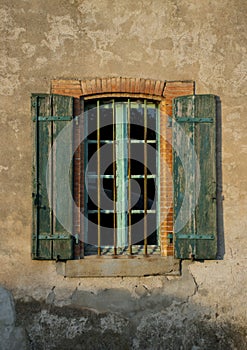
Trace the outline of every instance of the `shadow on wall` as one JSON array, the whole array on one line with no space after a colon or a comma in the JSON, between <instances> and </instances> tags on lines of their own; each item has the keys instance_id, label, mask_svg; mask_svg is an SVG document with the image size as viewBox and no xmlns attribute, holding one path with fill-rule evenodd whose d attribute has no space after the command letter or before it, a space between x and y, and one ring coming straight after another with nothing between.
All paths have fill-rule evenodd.
<instances>
[{"instance_id":1,"label":"shadow on wall","mask_svg":"<svg viewBox=\"0 0 247 350\"><path fill-rule=\"evenodd\" d=\"M223 205L224 196L223 198L223 188L222 165L222 111L220 98L217 95L216 102L216 116L217 114L216 122L216 172L217 190L216 194L217 208L217 259L221 261L224 257L225 251L224 226Z\"/></svg>"},{"instance_id":2,"label":"shadow on wall","mask_svg":"<svg viewBox=\"0 0 247 350\"><path fill-rule=\"evenodd\" d=\"M120 289L103 290L97 294L76 290L71 297L71 305L60 307L50 304L34 301L26 303L17 301L17 322L26 329L31 345L31 349L40 350L50 350L54 349L61 350L100 349L158 349L175 350L179 349L208 350L221 350L232 349L245 350L247 345L246 340L247 331L227 321L223 312L214 310L196 305L188 299L177 298L173 296L158 292L149 293L143 286L138 286L139 297L135 298L130 295L129 291Z\"/></svg>"}]
</instances>

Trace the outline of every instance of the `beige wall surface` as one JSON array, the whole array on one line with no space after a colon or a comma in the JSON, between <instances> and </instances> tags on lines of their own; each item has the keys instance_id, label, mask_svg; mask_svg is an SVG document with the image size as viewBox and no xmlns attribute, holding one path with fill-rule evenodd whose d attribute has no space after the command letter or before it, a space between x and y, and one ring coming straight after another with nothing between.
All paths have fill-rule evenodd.
<instances>
[{"instance_id":1,"label":"beige wall surface","mask_svg":"<svg viewBox=\"0 0 247 350\"><path fill-rule=\"evenodd\" d=\"M136 0L0 0L0 174L0 267L0 283L12 291L16 299L31 300L44 300L53 292L55 305L67 304L74 292L95 293L110 288L128 291L130 298L139 298L141 286L151 293L155 290L183 299L200 308L209 308L217 318L244 326L247 318L246 312L247 210L247 130L246 84L247 70L246 19L247 3L241 0ZM221 260L184 264L184 276L169 278L163 276L136 278L69 279L57 274L55 262L32 261L30 240L32 216L31 177L32 151L32 124L30 114L30 94L38 92L49 93L51 79L81 79L99 77L117 77L121 76L165 80L195 80L197 93L214 94L220 97L222 109L222 152L224 240L221 244Z\"/></svg>"}]
</instances>

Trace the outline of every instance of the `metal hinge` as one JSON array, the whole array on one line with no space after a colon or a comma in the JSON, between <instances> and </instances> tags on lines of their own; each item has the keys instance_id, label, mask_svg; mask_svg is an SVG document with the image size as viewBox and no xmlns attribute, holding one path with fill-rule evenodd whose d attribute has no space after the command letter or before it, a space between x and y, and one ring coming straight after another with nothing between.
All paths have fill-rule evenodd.
<instances>
[{"instance_id":1,"label":"metal hinge","mask_svg":"<svg viewBox=\"0 0 247 350\"><path fill-rule=\"evenodd\" d=\"M62 234L58 235L45 235L39 234L38 237L39 240L71 240L72 238L72 236L70 235L66 235ZM36 235L33 235L33 239L36 239Z\"/></svg>"},{"instance_id":2,"label":"metal hinge","mask_svg":"<svg viewBox=\"0 0 247 350\"><path fill-rule=\"evenodd\" d=\"M182 117L180 118L176 118L175 120L180 123L180 122L197 123L211 123L215 120L212 118L196 118L186 117Z\"/></svg>"},{"instance_id":3,"label":"metal hinge","mask_svg":"<svg viewBox=\"0 0 247 350\"><path fill-rule=\"evenodd\" d=\"M187 239L204 240L213 240L215 239L215 235L213 234L208 234L210 235L204 234L175 234L177 240L178 239Z\"/></svg>"},{"instance_id":4,"label":"metal hinge","mask_svg":"<svg viewBox=\"0 0 247 350\"><path fill-rule=\"evenodd\" d=\"M33 121L36 121L38 117L38 121L70 121L72 120L72 116L40 116L33 118Z\"/></svg>"}]
</instances>

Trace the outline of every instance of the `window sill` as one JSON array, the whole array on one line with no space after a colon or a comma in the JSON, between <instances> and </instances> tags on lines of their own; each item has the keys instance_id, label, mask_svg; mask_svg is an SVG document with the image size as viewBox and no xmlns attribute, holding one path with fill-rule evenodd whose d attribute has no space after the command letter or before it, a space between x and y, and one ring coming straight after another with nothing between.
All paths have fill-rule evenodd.
<instances>
[{"instance_id":1,"label":"window sill","mask_svg":"<svg viewBox=\"0 0 247 350\"><path fill-rule=\"evenodd\" d=\"M180 275L180 259L174 259L172 256L168 257L155 256L141 257L143 256L135 257L119 257L115 258L109 257L100 257L90 256L80 260L69 260L65 262L57 262L56 267L57 273L66 277L76 277L74 278L83 277L136 277L158 275Z\"/></svg>"}]
</instances>

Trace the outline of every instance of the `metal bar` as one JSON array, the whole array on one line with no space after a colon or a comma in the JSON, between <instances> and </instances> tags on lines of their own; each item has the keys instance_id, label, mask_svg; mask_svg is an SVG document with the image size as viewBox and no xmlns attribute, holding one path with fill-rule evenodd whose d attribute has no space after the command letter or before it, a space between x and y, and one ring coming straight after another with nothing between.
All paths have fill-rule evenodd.
<instances>
[{"instance_id":1,"label":"metal bar","mask_svg":"<svg viewBox=\"0 0 247 350\"><path fill-rule=\"evenodd\" d=\"M40 208L39 207L40 205L39 200L40 202L39 193L39 126L38 122L39 106L39 98L40 97L36 96L35 101L35 116L36 120L35 131L36 137L35 141L36 151L36 168L35 172L36 182L36 197L38 201L36 208L36 242L35 251L36 257L38 257L39 245L39 212Z\"/></svg>"},{"instance_id":2,"label":"metal bar","mask_svg":"<svg viewBox=\"0 0 247 350\"><path fill-rule=\"evenodd\" d=\"M58 235L60 234L52 235L41 235L43 234L39 235L39 240L52 240L50 241L57 240L72 240L72 236L70 235L62 235L64 234ZM33 238L36 238L36 235L34 235Z\"/></svg>"},{"instance_id":3,"label":"metal bar","mask_svg":"<svg viewBox=\"0 0 247 350\"><path fill-rule=\"evenodd\" d=\"M50 146L52 150L51 164L50 171L50 195L52 206L50 209L50 225L51 235L55 234L54 233L54 227L56 227L54 220L56 220L53 210L54 206L54 156L56 156L56 150L54 150L53 145L54 140L53 139L54 127L53 120L51 120L51 127L50 136L51 134ZM50 99L51 99L50 103L51 109L51 113L53 116L53 98L51 95ZM51 259L53 256L53 243L51 240L50 244L51 252Z\"/></svg>"},{"instance_id":4,"label":"metal bar","mask_svg":"<svg viewBox=\"0 0 247 350\"><path fill-rule=\"evenodd\" d=\"M160 224L159 226L160 220L160 153L160 108L158 108L156 104L155 106L156 110L156 140L157 142L156 147L157 145L156 154L156 173L155 177L156 181L156 192L157 194L156 199L157 197L156 206L156 211L157 209L156 217L157 237L158 244L160 247Z\"/></svg>"},{"instance_id":5,"label":"metal bar","mask_svg":"<svg viewBox=\"0 0 247 350\"><path fill-rule=\"evenodd\" d=\"M101 201L100 194L101 186L100 181L101 183L100 174L100 102L98 99L97 104L97 176L98 174L97 183L97 195L98 215L98 223L97 227L98 243L98 247L97 249L98 255L101 255L101 226L100 228L101 222L100 209Z\"/></svg>"},{"instance_id":6,"label":"metal bar","mask_svg":"<svg viewBox=\"0 0 247 350\"><path fill-rule=\"evenodd\" d=\"M133 215L134 214L144 214L145 212L144 210L131 210L131 214ZM100 212L106 214L114 213L114 210L107 210L101 209ZM92 210L88 210L89 215L90 214L94 214L98 213L98 209L90 209ZM147 213L151 213L152 214L156 213L156 210L154 209L147 209L146 211Z\"/></svg>"},{"instance_id":7,"label":"metal bar","mask_svg":"<svg viewBox=\"0 0 247 350\"><path fill-rule=\"evenodd\" d=\"M144 140L140 140L132 139L130 142L134 144L144 144L145 141ZM147 140L146 143L155 143L158 141L154 140Z\"/></svg>"},{"instance_id":8,"label":"metal bar","mask_svg":"<svg viewBox=\"0 0 247 350\"><path fill-rule=\"evenodd\" d=\"M144 100L144 254L147 255L147 102L148 101Z\"/></svg>"},{"instance_id":9,"label":"metal bar","mask_svg":"<svg viewBox=\"0 0 247 350\"><path fill-rule=\"evenodd\" d=\"M195 158L194 151L192 154L192 162L194 181L194 186L192 194L192 203L196 203L195 197L196 183L196 175L195 162L196 161ZM191 139L193 147L195 147L195 138L196 126L194 122L192 125L192 139ZM193 233L196 234L197 229L196 226L196 220L195 216L196 214L196 210L193 214L193 227L191 228ZM195 95L193 95L192 98L193 103L192 107L192 111L193 121L195 118ZM196 244L192 244L192 250L193 250L192 254L196 254ZM195 119L199 119L201 118L197 118Z\"/></svg>"},{"instance_id":10,"label":"metal bar","mask_svg":"<svg viewBox=\"0 0 247 350\"><path fill-rule=\"evenodd\" d=\"M175 234L176 238L179 239L185 239L202 240L213 240L215 239L215 235L213 234L208 235L202 234Z\"/></svg>"},{"instance_id":11,"label":"metal bar","mask_svg":"<svg viewBox=\"0 0 247 350\"><path fill-rule=\"evenodd\" d=\"M113 140L100 140L100 143L112 144L113 142ZM89 144L96 144L97 142L97 140L87 140L86 142Z\"/></svg>"},{"instance_id":12,"label":"metal bar","mask_svg":"<svg viewBox=\"0 0 247 350\"><path fill-rule=\"evenodd\" d=\"M213 123L214 119L212 118L194 118L186 117L182 117L180 118L176 118L176 122L180 122L197 123Z\"/></svg>"},{"instance_id":13,"label":"metal bar","mask_svg":"<svg viewBox=\"0 0 247 350\"><path fill-rule=\"evenodd\" d=\"M86 172L87 168L88 160L88 142L85 142L84 149L84 162L83 167L84 165L84 184L83 182L84 190L84 211L85 209L84 215L85 219L84 220L83 231L84 229L83 236L84 248L86 243L88 242L88 172ZM85 141L89 141L87 140L88 134L88 110L89 109L85 108L83 122L84 120L84 131L82 136L83 136ZM84 255L85 253L85 247L84 249Z\"/></svg>"},{"instance_id":14,"label":"metal bar","mask_svg":"<svg viewBox=\"0 0 247 350\"><path fill-rule=\"evenodd\" d=\"M102 175L101 173L100 178L103 179L105 178L106 179L114 179L114 176L112 175ZM97 179L98 175L96 174L88 174L88 176L87 174L88 178Z\"/></svg>"},{"instance_id":15,"label":"metal bar","mask_svg":"<svg viewBox=\"0 0 247 350\"><path fill-rule=\"evenodd\" d=\"M100 213L109 214L114 213L114 210L106 210L102 209L101 208ZM89 210L88 211L89 214L94 214L98 213L98 209L91 209Z\"/></svg>"},{"instance_id":16,"label":"metal bar","mask_svg":"<svg viewBox=\"0 0 247 350\"><path fill-rule=\"evenodd\" d=\"M115 120L115 100L113 100L112 110L113 110L112 122L113 132L113 144L112 142L113 148L112 147L113 155L113 207L114 205L113 211L114 209L113 218L113 225L114 245L114 255L117 255L117 237L116 218L116 153L116 142L115 144L116 139Z\"/></svg>"},{"instance_id":17,"label":"metal bar","mask_svg":"<svg viewBox=\"0 0 247 350\"><path fill-rule=\"evenodd\" d=\"M64 121L68 121L72 120L72 117L70 116L38 116L38 121Z\"/></svg>"},{"instance_id":18,"label":"metal bar","mask_svg":"<svg viewBox=\"0 0 247 350\"><path fill-rule=\"evenodd\" d=\"M144 210L135 210L135 209L131 211L133 215L134 214L138 214L149 213L147 214L152 213L156 213L156 210L154 209L147 209L146 211Z\"/></svg>"},{"instance_id":19,"label":"metal bar","mask_svg":"<svg viewBox=\"0 0 247 350\"><path fill-rule=\"evenodd\" d=\"M131 121L130 117L131 111L130 107L131 107L130 103L130 99L128 99L128 109L127 113L128 113L127 119L128 127L128 248L130 256L132 253L132 237L131 218L131 131Z\"/></svg>"},{"instance_id":20,"label":"metal bar","mask_svg":"<svg viewBox=\"0 0 247 350\"><path fill-rule=\"evenodd\" d=\"M144 178L144 175L131 175L131 178L134 179L140 179ZM149 174L148 176L147 174L147 179L149 179L156 178L156 174Z\"/></svg>"}]
</instances>

